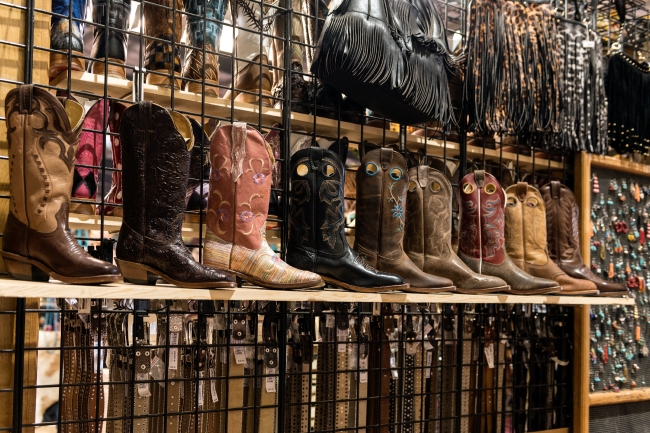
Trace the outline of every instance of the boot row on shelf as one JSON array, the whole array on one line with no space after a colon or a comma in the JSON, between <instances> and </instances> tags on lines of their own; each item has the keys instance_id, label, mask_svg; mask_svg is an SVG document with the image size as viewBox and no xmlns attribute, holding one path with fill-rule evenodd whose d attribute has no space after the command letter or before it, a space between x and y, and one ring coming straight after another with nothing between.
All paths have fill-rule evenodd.
<instances>
[{"instance_id":1,"label":"boot row on shelf","mask_svg":"<svg viewBox=\"0 0 650 433\"><path fill-rule=\"evenodd\" d=\"M234 275L258 286L279 289L321 288L325 283L360 292L409 291L418 293L451 292L474 294L498 292L520 294L626 294L625 287L602 282L583 265L578 249L577 206L570 190L554 181L541 192L523 182L504 190L493 176L477 169L460 181L461 222L458 256L451 245L453 188L445 175L427 165L408 168L403 155L385 147L366 153L357 172L356 237L351 249L345 234L344 193L345 167L336 153L315 146L297 151L290 160L291 189L286 264L272 251L265 238L273 170L276 165L273 151L259 131L243 123L224 124L209 135L199 124L178 113L146 101L115 112L119 126L123 219L116 250L117 267L90 257L69 234L67 224L77 147L84 118L82 106L68 98L63 104L49 92L26 84L8 93L6 100L11 188L11 213L4 231L2 255L9 273L16 278L43 281L52 277L68 283L104 283L119 280L140 284L155 284L158 278L185 288L235 288ZM203 265L195 261L181 237L193 148L201 150L197 137L209 148L210 177ZM547 252L547 223L551 234L551 258Z\"/></svg>"},{"instance_id":2,"label":"boot row on shelf","mask_svg":"<svg viewBox=\"0 0 650 433\"><path fill-rule=\"evenodd\" d=\"M271 97L282 99L284 68L284 15L278 8L291 8L291 0L278 0L266 3L244 0L230 1L178 0L157 0L143 5L142 13L144 41L142 66L146 69L145 81L150 84L177 87L187 91L219 96L219 68L218 53L223 24L229 4L238 32L235 43L235 75L233 83L235 101L257 103L260 99L263 105L275 105ZM94 25L94 40L90 56L93 60L90 70L95 74L118 78L126 78L125 66L131 15L131 0L92 0L92 21ZM54 80L69 68L73 71L85 71L83 35L85 27L87 0L54 0L51 30L50 80ZM292 98L303 102L307 101L307 87L303 78L303 46L308 39L310 47L315 45L314 17L313 2L296 0L292 7L306 16L293 18L291 65L286 69L292 71ZM181 62L181 35L186 45L184 62ZM305 107L297 106L295 110L304 111Z\"/></svg>"}]
</instances>

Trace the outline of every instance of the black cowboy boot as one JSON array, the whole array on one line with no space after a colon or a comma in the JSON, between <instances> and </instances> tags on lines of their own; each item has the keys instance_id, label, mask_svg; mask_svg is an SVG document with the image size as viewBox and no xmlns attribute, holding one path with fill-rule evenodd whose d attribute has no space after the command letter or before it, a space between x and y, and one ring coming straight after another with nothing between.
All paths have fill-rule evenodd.
<instances>
[{"instance_id":1,"label":"black cowboy boot","mask_svg":"<svg viewBox=\"0 0 650 433\"><path fill-rule=\"evenodd\" d=\"M124 66L126 59L129 24L131 5L131 0L92 0L93 9L92 16L94 24L94 40L90 57L97 59L91 67L94 74L103 75L107 70L107 75L116 78L126 78ZM112 63L106 67L104 62L106 58ZM105 29L106 22L110 28L108 35Z\"/></svg>"},{"instance_id":2,"label":"black cowboy boot","mask_svg":"<svg viewBox=\"0 0 650 433\"><path fill-rule=\"evenodd\" d=\"M378 292L390 290L401 290L410 287L400 276L379 272L366 263L356 252L351 249L346 239L344 223L344 198L343 189L345 173L343 165L336 154L328 150L312 147L296 152L291 159L291 206L289 220L289 237L287 257L287 263L299 269L307 270L319 274L325 282L344 288L361 292Z\"/></svg>"}]
</instances>

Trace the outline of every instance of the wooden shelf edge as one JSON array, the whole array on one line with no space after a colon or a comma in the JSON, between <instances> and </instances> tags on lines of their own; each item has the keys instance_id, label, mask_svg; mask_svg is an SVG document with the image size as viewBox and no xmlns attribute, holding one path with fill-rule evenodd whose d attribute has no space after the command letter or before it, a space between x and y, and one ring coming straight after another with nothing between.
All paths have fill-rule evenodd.
<instances>
[{"instance_id":1,"label":"wooden shelf edge","mask_svg":"<svg viewBox=\"0 0 650 433\"><path fill-rule=\"evenodd\" d=\"M650 177L650 165L643 164L631 161L631 160L622 158L618 156L591 155L585 154L593 167L597 167L615 170L643 176Z\"/></svg>"},{"instance_id":2,"label":"wooden shelf edge","mask_svg":"<svg viewBox=\"0 0 650 433\"><path fill-rule=\"evenodd\" d=\"M631 390L625 390L617 393L612 391L608 392L597 392L589 394L589 406L599 406L646 401L650 400L650 387L646 388Z\"/></svg>"},{"instance_id":3,"label":"wooden shelf edge","mask_svg":"<svg viewBox=\"0 0 650 433\"><path fill-rule=\"evenodd\" d=\"M35 298L39 297L74 298L182 299L193 300L259 300L282 301L345 302L426 303L474 303L519 304L577 305L632 304L633 299L567 296L521 296L492 294L488 295L438 294L385 293L369 294L330 289L302 290L270 290L258 288L217 289L213 290L201 289L185 289L165 284L153 286L144 286L125 283L117 283L102 285L73 285L56 282L45 283L22 281L9 278L0 278L0 297Z\"/></svg>"}]
</instances>

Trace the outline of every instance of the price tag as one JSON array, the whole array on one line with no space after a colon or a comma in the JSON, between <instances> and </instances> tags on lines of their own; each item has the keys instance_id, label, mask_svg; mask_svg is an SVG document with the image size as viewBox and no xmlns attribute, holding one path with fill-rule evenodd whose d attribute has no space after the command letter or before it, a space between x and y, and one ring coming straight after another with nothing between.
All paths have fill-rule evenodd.
<instances>
[{"instance_id":1,"label":"price tag","mask_svg":"<svg viewBox=\"0 0 650 433\"><path fill-rule=\"evenodd\" d=\"M346 353L347 349L348 331L347 329L343 330L339 329L337 329L337 339L339 342L337 346L338 353Z\"/></svg>"},{"instance_id":2,"label":"price tag","mask_svg":"<svg viewBox=\"0 0 650 433\"><path fill-rule=\"evenodd\" d=\"M84 299L78 299L78 314L90 314L91 306L91 300L87 298L82 298Z\"/></svg>"},{"instance_id":3,"label":"price tag","mask_svg":"<svg viewBox=\"0 0 650 433\"><path fill-rule=\"evenodd\" d=\"M169 355L169 370L178 370L178 347L171 347ZM170 336L170 346L178 346L179 337L179 333L173 332Z\"/></svg>"},{"instance_id":4,"label":"price tag","mask_svg":"<svg viewBox=\"0 0 650 433\"><path fill-rule=\"evenodd\" d=\"M494 345L495 344L491 343L489 345L484 348L484 350L487 362L490 369L494 369L495 368L494 361Z\"/></svg>"},{"instance_id":5,"label":"price tag","mask_svg":"<svg viewBox=\"0 0 650 433\"><path fill-rule=\"evenodd\" d=\"M595 48L595 41L591 40L583 40L582 42L583 48Z\"/></svg>"},{"instance_id":6,"label":"price tag","mask_svg":"<svg viewBox=\"0 0 650 433\"><path fill-rule=\"evenodd\" d=\"M265 381L265 385L267 393L275 393L276 391L276 377L274 376L268 376ZM267 368L266 370L266 374L269 375L274 375L275 373L275 368Z\"/></svg>"},{"instance_id":7,"label":"price tag","mask_svg":"<svg viewBox=\"0 0 650 433\"><path fill-rule=\"evenodd\" d=\"M210 367L209 372L210 376L214 378L210 380L211 384L211 392L212 402L215 403L219 401L217 392L216 387L216 379L214 379L215 375L215 369Z\"/></svg>"},{"instance_id":8,"label":"price tag","mask_svg":"<svg viewBox=\"0 0 650 433\"><path fill-rule=\"evenodd\" d=\"M204 403L204 380L202 380L204 376L204 374L201 370L199 373L199 379L198 400L198 407L202 407Z\"/></svg>"},{"instance_id":9,"label":"price tag","mask_svg":"<svg viewBox=\"0 0 650 433\"><path fill-rule=\"evenodd\" d=\"M432 329L432 327L428 322L424 329L423 334L425 337L429 335L429 334Z\"/></svg>"},{"instance_id":10,"label":"price tag","mask_svg":"<svg viewBox=\"0 0 650 433\"><path fill-rule=\"evenodd\" d=\"M368 366L368 357L366 357L360 360L360 377L359 382L362 383L367 383L368 381L368 370L367 372Z\"/></svg>"},{"instance_id":11,"label":"price tag","mask_svg":"<svg viewBox=\"0 0 650 433\"><path fill-rule=\"evenodd\" d=\"M432 351L428 351L427 354L426 363L425 374L425 378L430 378L431 376L431 371L432 359L433 355Z\"/></svg>"},{"instance_id":12,"label":"price tag","mask_svg":"<svg viewBox=\"0 0 650 433\"><path fill-rule=\"evenodd\" d=\"M149 388L148 383L138 383L137 387L138 391L138 395L141 397L150 397L151 395ZM136 376L136 380L140 381L144 381L148 380L148 374L146 373L137 373Z\"/></svg>"},{"instance_id":13,"label":"price tag","mask_svg":"<svg viewBox=\"0 0 650 433\"><path fill-rule=\"evenodd\" d=\"M326 316L326 327L329 328L334 328L335 326L335 319L334 315L328 314Z\"/></svg>"},{"instance_id":14,"label":"price tag","mask_svg":"<svg viewBox=\"0 0 650 433\"><path fill-rule=\"evenodd\" d=\"M246 364L246 360L244 347L240 346L236 346L232 349L234 350L235 360L236 364L240 365L245 364Z\"/></svg>"},{"instance_id":15,"label":"price tag","mask_svg":"<svg viewBox=\"0 0 650 433\"><path fill-rule=\"evenodd\" d=\"M373 302L373 313L371 313L375 316L377 316L381 315L381 303L375 302Z\"/></svg>"}]
</instances>

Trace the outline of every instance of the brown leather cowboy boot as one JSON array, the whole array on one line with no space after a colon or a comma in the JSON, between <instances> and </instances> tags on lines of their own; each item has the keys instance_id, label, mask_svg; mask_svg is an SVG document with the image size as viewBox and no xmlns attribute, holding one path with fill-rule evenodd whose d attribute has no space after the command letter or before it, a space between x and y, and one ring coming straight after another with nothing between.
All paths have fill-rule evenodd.
<instances>
[{"instance_id":1,"label":"brown leather cowboy boot","mask_svg":"<svg viewBox=\"0 0 650 433\"><path fill-rule=\"evenodd\" d=\"M420 293L430 293L438 291L456 291L451 280L425 273L412 262L403 250L404 226L404 211L407 187L409 183L406 162L400 154L387 147L371 151L365 155L356 174L356 220L359 224L356 232L354 250L365 259L368 264L381 271L401 276L411 286L404 291Z\"/></svg>"},{"instance_id":2,"label":"brown leather cowboy boot","mask_svg":"<svg viewBox=\"0 0 650 433\"><path fill-rule=\"evenodd\" d=\"M547 294L559 292L561 288L555 281L534 277L525 273L512 262L505 251L504 240L505 193L496 178L482 170L476 170L463 178L460 182L460 194L461 206L460 229L458 255L473 271L482 274L494 276L501 278L511 286L511 293L519 295L538 294Z\"/></svg>"},{"instance_id":3,"label":"brown leather cowboy boot","mask_svg":"<svg viewBox=\"0 0 650 433\"><path fill-rule=\"evenodd\" d=\"M445 176L438 170L425 166L418 166L410 168L406 208L406 229L404 249L411 260L424 272L448 278L454 282L458 292L472 294L488 293L509 290L507 283L500 278L474 273L454 252L451 245L452 186Z\"/></svg>"},{"instance_id":4,"label":"brown leather cowboy boot","mask_svg":"<svg viewBox=\"0 0 650 433\"><path fill-rule=\"evenodd\" d=\"M247 65L235 73L235 77L233 81L234 95L234 100L254 104L258 104L261 96L262 106L272 107L272 103L271 94L272 82L268 58L264 53L256 56L248 62L239 61ZM229 99L231 94L230 89L224 96L225 99Z\"/></svg>"},{"instance_id":5,"label":"brown leather cowboy boot","mask_svg":"<svg viewBox=\"0 0 650 433\"><path fill-rule=\"evenodd\" d=\"M120 279L118 269L111 264L91 257L77 242L68 229L68 217L76 151L84 118L84 107L71 100L65 100L65 107L48 91L29 85L23 85L8 92L5 102L10 173L10 212L4 230L2 255L8 272L14 278L33 281L48 281L50 277L70 284L86 284L109 283Z\"/></svg>"},{"instance_id":6,"label":"brown leather cowboy boot","mask_svg":"<svg viewBox=\"0 0 650 433\"><path fill-rule=\"evenodd\" d=\"M210 177L210 192L208 201L207 230L204 252L206 265L236 274L250 282L267 288L288 289L321 287L325 284L317 274L289 266L275 254L266 241L265 235L271 185L271 175L275 162L270 147L258 131L244 123L221 126L213 136L210 149L212 167Z\"/></svg>"},{"instance_id":7,"label":"brown leather cowboy boot","mask_svg":"<svg viewBox=\"0 0 650 433\"><path fill-rule=\"evenodd\" d=\"M578 224L579 210L573 192L567 187L555 180L539 189L545 201L549 257L569 276L578 279L588 280L596 284L601 296L619 296L630 295L625 285L604 281L594 274L584 263L580 251L579 229Z\"/></svg>"},{"instance_id":8,"label":"brown leather cowboy boot","mask_svg":"<svg viewBox=\"0 0 650 433\"><path fill-rule=\"evenodd\" d=\"M143 102L132 106L124 112L120 130L122 148L124 189L123 194L123 219L116 250L116 261L126 281L138 284L155 284L158 276L177 286L191 288L227 288L235 286L233 277L209 268L195 261L182 239L181 234L191 150L194 144L190 123L186 117L149 102Z\"/></svg>"},{"instance_id":9,"label":"brown leather cowboy boot","mask_svg":"<svg viewBox=\"0 0 650 433\"><path fill-rule=\"evenodd\" d=\"M547 251L546 214L544 202L538 190L524 182L520 182L507 188L506 193L507 204L506 209L506 251L516 265L531 275L542 278L552 279L562 286L562 295L591 295L599 293L594 283L588 281L571 278L556 265L549 257Z\"/></svg>"},{"instance_id":10,"label":"brown leather cowboy boot","mask_svg":"<svg viewBox=\"0 0 650 433\"><path fill-rule=\"evenodd\" d=\"M180 31L182 24L182 19L183 4L182 0L154 0L144 5L144 35L163 40L147 40L143 64L147 71L145 79L148 84L179 88L181 75L180 50ZM174 14L172 8L175 2L176 13ZM174 77L172 81L172 70ZM175 45L172 47L172 40Z\"/></svg>"}]
</instances>

